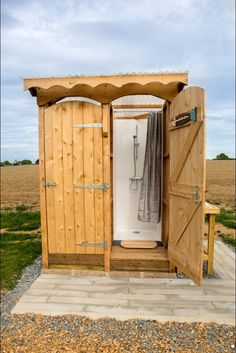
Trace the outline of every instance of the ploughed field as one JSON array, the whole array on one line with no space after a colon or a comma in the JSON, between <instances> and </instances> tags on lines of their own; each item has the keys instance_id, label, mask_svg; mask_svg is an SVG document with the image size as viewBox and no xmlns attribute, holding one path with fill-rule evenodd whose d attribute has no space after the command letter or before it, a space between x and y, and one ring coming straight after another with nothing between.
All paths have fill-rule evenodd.
<instances>
[{"instance_id":1,"label":"ploughed field","mask_svg":"<svg viewBox=\"0 0 236 353\"><path fill-rule=\"evenodd\" d=\"M1 167L1 208L12 207L22 204L34 209L39 209L39 165L25 165L23 166L17 166Z\"/></svg>"},{"instance_id":2,"label":"ploughed field","mask_svg":"<svg viewBox=\"0 0 236 353\"><path fill-rule=\"evenodd\" d=\"M218 205L222 208L235 208L235 160L207 160L206 167L206 199L210 202Z\"/></svg>"},{"instance_id":3,"label":"ploughed field","mask_svg":"<svg viewBox=\"0 0 236 353\"><path fill-rule=\"evenodd\" d=\"M24 166L19 166L1 167L1 190L2 194L1 199L1 207L5 208L14 206L17 204L23 204L35 209L39 208L39 170L38 165L26 165ZM206 167L207 174L206 183L206 199L210 202L218 205L223 208L233 208L235 204L235 160L208 160Z\"/></svg>"}]
</instances>

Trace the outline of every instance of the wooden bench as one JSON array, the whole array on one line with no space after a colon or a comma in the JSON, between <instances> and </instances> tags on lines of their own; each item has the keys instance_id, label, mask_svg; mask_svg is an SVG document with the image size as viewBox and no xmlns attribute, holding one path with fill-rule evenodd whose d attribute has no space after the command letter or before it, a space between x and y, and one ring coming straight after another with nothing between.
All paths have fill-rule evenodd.
<instances>
[{"instance_id":1,"label":"wooden bench","mask_svg":"<svg viewBox=\"0 0 236 353\"><path fill-rule=\"evenodd\" d=\"M207 248L204 252L204 260L208 262L207 269L207 273L210 274L213 272L213 262L214 250L215 230L215 215L220 213L220 208L211 204L207 202L205 202L205 215L207 215L208 221L208 237Z\"/></svg>"}]
</instances>

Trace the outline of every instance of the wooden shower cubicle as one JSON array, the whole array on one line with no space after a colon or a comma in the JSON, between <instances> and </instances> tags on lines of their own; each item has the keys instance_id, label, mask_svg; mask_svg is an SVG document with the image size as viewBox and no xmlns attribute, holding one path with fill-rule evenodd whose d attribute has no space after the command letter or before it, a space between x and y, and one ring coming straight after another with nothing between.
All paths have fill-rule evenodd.
<instances>
[{"instance_id":1,"label":"wooden shower cubicle","mask_svg":"<svg viewBox=\"0 0 236 353\"><path fill-rule=\"evenodd\" d=\"M176 271L183 272L201 286L203 267L203 257L205 177L205 90L199 87L188 87L188 73L183 73L147 73L89 76L74 76L24 79L24 89L29 91L37 99L39 126L40 203L42 235L42 260L44 269L72 269L99 270L108 273L112 271L132 271L152 273L171 272ZM113 206L115 182L113 175L113 145L114 111L124 107L113 102L121 97L147 95L162 98L162 104L125 104L125 109L143 108L140 118L148 116L145 110L158 109L163 111L162 194L161 239L157 242L158 246L152 249L124 249L114 237L114 217ZM122 138L118 136L118 144L122 142Z\"/></svg>"}]
</instances>

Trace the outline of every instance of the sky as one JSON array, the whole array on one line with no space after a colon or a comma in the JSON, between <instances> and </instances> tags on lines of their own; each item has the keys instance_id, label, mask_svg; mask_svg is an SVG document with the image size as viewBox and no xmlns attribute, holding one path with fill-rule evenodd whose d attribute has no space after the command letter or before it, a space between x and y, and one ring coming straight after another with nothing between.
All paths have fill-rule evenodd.
<instances>
[{"instance_id":1,"label":"sky","mask_svg":"<svg viewBox=\"0 0 236 353\"><path fill-rule=\"evenodd\" d=\"M133 72L189 71L189 85L205 87L207 94L207 158L211 159L222 152L231 157L235 157L235 130L234 126L235 114L235 30L235 0L74 0L1 0L1 34L2 38L1 49L1 159L10 161L28 159L35 161L38 157L38 126L36 101L28 91L23 91L23 78L32 77L63 76L77 74L105 74Z\"/></svg>"}]
</instances>

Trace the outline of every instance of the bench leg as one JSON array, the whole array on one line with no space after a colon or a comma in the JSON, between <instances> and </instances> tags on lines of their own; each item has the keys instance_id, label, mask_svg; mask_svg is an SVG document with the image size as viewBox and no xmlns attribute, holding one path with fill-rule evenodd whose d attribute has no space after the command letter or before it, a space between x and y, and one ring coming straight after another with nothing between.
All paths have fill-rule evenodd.
<instances>
[{"instance_id":1,"label":"bench leg","mask_svg":"<svg viewBox=\"0 0 236 353\"><path fill-rule=\"evenodd\" d=\"M207 272L208 274L212 274L213 270L213 263L214 249L215 231L215 215L211 215L213 214L209 215L208 216L208 223L209 221L208 229L208 261Z\"/></svg>"}]
</instances>

